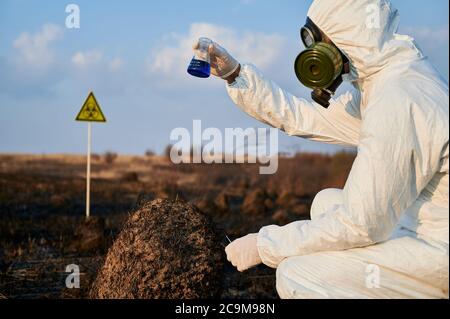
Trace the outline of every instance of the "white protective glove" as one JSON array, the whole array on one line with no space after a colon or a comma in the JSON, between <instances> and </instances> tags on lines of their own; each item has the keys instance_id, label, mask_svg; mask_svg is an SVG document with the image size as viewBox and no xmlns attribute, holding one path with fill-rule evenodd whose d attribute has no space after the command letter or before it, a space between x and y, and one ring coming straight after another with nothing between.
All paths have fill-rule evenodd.
<instances>
[{"instance_id":1,"label":"white protective glove","mask_svg":"<svg viewBox=\"0 0 450 319\"><path fill-rule=\"evenodd\" d=\"M211 43L209 47L209 51L211 62L211 73L216 76L225 79L234 73L239 67L239 62L235 59L223 48L218 44L211 40ZM194 51L199 48L199 40L193 46Z\"/></svg>"},{"instance_id":2,"label":"white protective glove","mask_svg":"<svg viewBox=\"0 0 450 319\"><path fill-rule=\"evenodd\" d=\"M259 265L262 263L258 250L257 246L257 242L258 234L251 234L236 240L226 247L227 259L239 270L237 271L243 272L249 269Z\"/></svg>"}]
</instances>

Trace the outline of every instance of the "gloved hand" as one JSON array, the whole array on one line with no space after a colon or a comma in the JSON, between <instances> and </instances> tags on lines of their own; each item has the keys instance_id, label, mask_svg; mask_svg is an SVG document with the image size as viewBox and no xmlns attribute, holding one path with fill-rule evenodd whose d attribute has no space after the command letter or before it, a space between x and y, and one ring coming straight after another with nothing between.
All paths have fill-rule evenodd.
<instances>
[{"instance_id":1,"label":"gloved hand","mask_svg":"<svg viewBox=\"0 0 450 319\"><path fill-rule=\"evenodd\" d=\"M240 65L238 61L231 56L226 50L219 45L213 41L212 42L209 47L209 51L211 62L211 73L216 76L226 80L230 76L237 71ZM193 49L196 50L199 48L199 40L193 45Z\"/></svg>"},{"instance_id":2,"label":"gloved hand","mask_svg":"<svg viewBox=\"0 0 450 319\"><path fill-rule=\"evenodd\" d=\"M237 240L236 240L226 247L227 259L239 270L237 271L243 272L262 263L258 250L257 246L257 242L258 234L251 234Z\"/></svg>"}]
</instances>

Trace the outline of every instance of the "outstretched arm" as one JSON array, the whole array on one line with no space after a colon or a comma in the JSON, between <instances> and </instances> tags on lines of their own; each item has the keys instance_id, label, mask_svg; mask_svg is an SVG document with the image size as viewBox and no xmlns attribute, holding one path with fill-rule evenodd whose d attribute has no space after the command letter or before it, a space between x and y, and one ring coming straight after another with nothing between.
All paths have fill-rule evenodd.
<instances>
[{"instance_id":1,"label":"outstretched arm","mask_svg":"<svg viewBox=\"0 0 450 319\"><path fill-rule=\"evenodd\" d=\"M359 110L359 92L349 92L332 101L329 109L325 109L317 104L296 97L284 91L276 84L268 80L253 66L246 64L241 64L219 45L211 40L210 44L208 49L210 58L212 74L223 79L228 82L228 92L233 101L245 112L258 120L284 131L288 134L326 143L350 146L356 146L359 141L359 135L361 120L356 116L350 115L348 110ZM199 50L199 41L193 45L194 50Z\"/></svg>"},{"instance_id":2,"label":"outstretched arm","mask_svg":"<svg viewBox=\"0 0 450 319\"><path fill-rule=\"evenodd\" d=\"M360 119L347 113L349 109L359 109L359 94L355 92L348 92L336 99L332 99L330 108L326 109L315 103L294 96L283 90L275 83L266 79L254 66L245 64L241 66L239 75L232 84L228 84L228 92L235 104L252 117L262 122L285 131L288 135L301 137L316 141L347 146L358 146L361 121Z\"/></svg>"}]
</instances>

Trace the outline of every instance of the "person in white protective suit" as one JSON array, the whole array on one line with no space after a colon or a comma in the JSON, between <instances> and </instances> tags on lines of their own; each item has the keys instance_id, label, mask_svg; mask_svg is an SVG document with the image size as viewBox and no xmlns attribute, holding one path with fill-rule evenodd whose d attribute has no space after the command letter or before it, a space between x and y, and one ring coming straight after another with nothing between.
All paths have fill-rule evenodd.
<instances>
[{"instance_id":1,"label":"person in white protective suit","mask_svg":"<svg viewBox=\"0 0 450 319\"><path fill-rule=\"evenodd\" d=\"M449 174L449 105L448 86L410 37L396 34L400 16L388 0L315 0L308 13L308 22L319 27L323 42L335 45L347 62L347 70L340 76L353 84L354 90L335 98L321 100L316 93L315 100L322 104L295 97L264 77L255 67L249 64L240 64L224 49L214 42L210 47L213 74L228 80L227 90L233 101L249 115L284 131L288 134L322 142L357 147L358 153L344 190L330 189L319 193L313 202L310 221L298 221L283 227L271 226L262 228L258 234L252 234L231 243L226 249L228 260L242 272L261 263L277 269L277 290L281 298L448 298L449 272ZM379 10L379 26L368 25L368 6ZM314 32L310 32L312 42L316 41Z\"/></svg>"}]
</instances>

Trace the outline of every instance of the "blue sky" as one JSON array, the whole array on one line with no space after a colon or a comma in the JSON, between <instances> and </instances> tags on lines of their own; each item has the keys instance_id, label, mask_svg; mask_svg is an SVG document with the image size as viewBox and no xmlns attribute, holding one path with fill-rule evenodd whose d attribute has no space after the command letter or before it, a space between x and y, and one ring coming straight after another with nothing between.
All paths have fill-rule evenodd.
<instances>
[{"instance_id":1,"label":"blue sky","mask_svg":"<svg viewBox=\"0 0 450 319\"><path fill-rule=\"evenodd\" d=\"M202 80L189 77L185 72L191 54L189 47L194 38L202 35L211 36L224 44L241 62L253 62L269 77L293 93L309 99L309 92L297 82L292 66L295 57L302 49L298 35L299 28L303 25L310 1L287 0L281 1L256 0L214 1L167 1L82 0L69 2L49 0L0 0L0 152L41 153L81 153L85 151L86 124L76 123L74 119L90 89L94 90L109 123L94 125L94 150L99 153L109 150L130 154L142 154L147 148L160 152L170 141L169 136L172 129L179 127L191 128L193 119L201 119L205 127L264 127L236 108L227 96L223 83L216 79ZM392 0L402 16L400 32L414 36L421 47L448 80L448 40L448 0ZM332 151L336 148L281 135L282 150ZM74 2L81 8L81 29L65 29L65 6Z\"/></svg>"}]
</instances>

